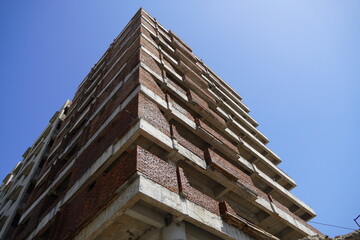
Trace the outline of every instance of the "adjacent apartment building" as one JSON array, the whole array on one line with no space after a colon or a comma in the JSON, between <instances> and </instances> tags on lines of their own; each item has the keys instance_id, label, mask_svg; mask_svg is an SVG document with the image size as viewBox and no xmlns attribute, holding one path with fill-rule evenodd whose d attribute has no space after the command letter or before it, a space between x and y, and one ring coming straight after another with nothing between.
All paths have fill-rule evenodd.
<instances>
[{"instance_id":1,"label":"adjacent apartment building","mask_svg":"<svg viewBox=\"0 0 360 240\"><path fill-rule=\"evenodd\" d=\"M0 240L49 239L161 240L274 239L298 239L308 235L321 234L306 222L316 215L313 210L290 192L296 185L293 179L279 168L280 158L266 146L268 139L257 129L258 123L249 114L249 110L238 94L193 53L190 47L171 31L167 30L144 10L140 9L81 83L73 99L69 101L50 119L49 124L34 143L23 155L23 159L4 180L0 188Z\"/></svg>"}]
</instances>

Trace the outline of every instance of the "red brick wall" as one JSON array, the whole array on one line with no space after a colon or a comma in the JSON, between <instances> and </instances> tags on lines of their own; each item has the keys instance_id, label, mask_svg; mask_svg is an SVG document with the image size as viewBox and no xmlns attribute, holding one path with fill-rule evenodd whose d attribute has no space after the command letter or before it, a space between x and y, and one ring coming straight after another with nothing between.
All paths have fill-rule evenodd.
<instances>
[{"instance_id":1,"label":"red brick wall","mask_svg":"<svg viewBox=\"0 0 360 240\"><path fill-rule=\"evenodd\" d=\"M206 149L205 154L207 163L211 166L212 166L224 173L227 174L234 180L240 181L242 184L246 186L253 191L256 192L256 188L253 183L251 177L246 174L238 168L230 163L230 162L220 156L210 149Z\"/></svg>"},{"instance_id":2,"label":"red brick wall","mask_svg":"<svg viewBox=\"0 0 360 240\"><path fill-rule=\"evenodd\" d=\"M149 152L137 145L136 151L137 149L137 170L144 174L153 181L159 184L176 193L180 192L178 188L177 178L176 167L168 163Z\"/></svg>"},{"instance_id":3,"label":"red brick wall","mask_svg":"<svg viewBox=\"0 0 360 240\"><path fill-rule=\"evenodd\" d=\"M118 158L108 171L105 172L92 183L87 185L81 190L80 190L72 200L64 206L64 214L67 216L62 219L61 230L57 239L66 239L67 236L70 236L80 228L84 224L97 214L100 210L106 206L117 196L115 192L126 180L136 172L136 167L137 151L135 150L129 153L125 153Z\"/></svg>"},{"instance_id":4,"label":"red brick wall","mask_svg":"<svg viewBox=\"0 0 360 240\"><path fill-rule=\"evenodd\" d=\"M170 131L170 125L156 104L151 101L141 94L139 96L139 102L138 111L139 117L145 120L158 129L163 133L170 137L171 136Z\"/></svg>"},{"instance_id":5,"label":"red brick wall","mask_svg":"<svg viewBox=\"0 0 360 240\"><path fill-rule=\"evenodd\" d=\"M185 174L182 168L179 167L177 168L178 172L178 179L180 194L187 199L192 202L208 210L213 213L219 215L218 201L210 197L196 189L192 187L187 179Z\"/></svg>"},{"instance_id":6,"label":"red brick wall","mask_svg":"<svg viewBox=\"0 0 360 240\"><path fill-rule=\"evenodd\" d=\"M74 168L73 178L72 182L75 182L92 164L110 145L122 137L131 126L131 125L135 123L134 119L136 119L138 115L137 113L138 105L138 99L136 96L115 118L108 126L87 148L78 158L73 168Z\"/></svg>"},{"instance_id":7,"label":"red brick wall","mask_svg":"<svg viewBox=\"0 0 360 240\"><path fill-rule=\"evenodd\" d=\"M144 63L147 66L153 71L160 76L162 76L162 69L159 63L154 60L150 55L143 50L141 48L140 53L140 61Z\"/></svg>"},{"instance_id":8,"label":"red brick wall","mask_svg":"<svg viewBox=\"0 0 360 240\"><path fill-rule=\"evenodd\" d=\"M188 118L192 121L195 121L194 115L192 110L178 99L177 98L172 96L173 95L168 94L167 97L167 101L171 103L173 107L174 108L182 114Z\"/></svg>"},{"instance_id":9,"label":"red brick wall","mask_svg":"<svg viewBox=\"0 0 360 240\"><path fill-rule=\"evenodd\" d=\"M191 132L179 123L175 121L172 121L171 127L172 131L172 137L175 139L183 146L201 158L204 159L204 151L208 146L208 144L206 143L196 135L195 134Z\"/></svg>"},{"instance_id":10,"label":"red brick wall","mask_svg":"<svg viewBox=\"0 0 360 240\"><path fill-rule=\"evenodd\" d=\"M201 128L210 134L214 137L219 141L238 154L239 154L239 151L237 147L232 143L224 137L217 131L216 132L213 128L206 124L202 121L200 119L196 119L197 126Z\"/></svg>"},{"instance_id":11,"label":"red brick wall","mask_svg":"<svg viewBox=\"0 0 360 240\"><path fill-rule=\"evenodd\" d=\"M164 100L165 100L165 94L160 87L159 80L158 80L152 75L147 71L141 67L139 71L140 71L140 78L139 80L141 84L145 86L149 89L155 93Z\"/></svg>"}]
</instances>

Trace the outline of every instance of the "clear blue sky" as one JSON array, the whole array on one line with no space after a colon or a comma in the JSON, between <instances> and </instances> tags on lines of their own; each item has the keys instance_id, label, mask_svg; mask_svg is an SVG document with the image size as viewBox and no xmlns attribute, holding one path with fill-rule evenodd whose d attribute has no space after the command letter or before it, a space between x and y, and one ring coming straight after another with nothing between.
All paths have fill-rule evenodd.
<instances>
[{"instance_id":1,"label":"clear blue sky","mask_svg":"<svg viewBox=\"0 0 360 240\"><path fill-rule=\"evenodd\" d=\"M10 1L0 0L0 132L1 160L0 175L1 180L21 159L21 155L41 132L55 111L59 109L66 99L71 99L78 85L130 19L141 6L160 21L166 28L171 29L189 44L197 55L240 93L251 110L251 114L260 124L259 128L270 140L269 146L284 160L279 166L297 181L298 186L292 192L311 206L319 215L314 221L353 228L357 228L353 219L360 214L360 193L359 180L360 164L358 152L360 136L360 1L355 0L247 1L234 0L222 1L148 1L93 0L31 1ZM313 225L329 236L344 234L351 231Z\"/></svg>"}]
</instances>

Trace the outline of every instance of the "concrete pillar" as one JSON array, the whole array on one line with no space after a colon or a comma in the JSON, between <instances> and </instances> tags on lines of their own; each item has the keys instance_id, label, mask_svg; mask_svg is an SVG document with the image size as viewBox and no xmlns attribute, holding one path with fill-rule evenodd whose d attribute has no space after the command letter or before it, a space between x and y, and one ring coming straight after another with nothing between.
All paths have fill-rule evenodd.
<instances>
[{"instance_id":1,"label":"concrete pillar","mask_svg":"<svg viewBox=\"0 0 360 240\"><path fill-rule=\"evenodd\" d=\"M173 221L171 224L163 228L162 233L162 240L187 240L185 228L185 224L186 223L182 222L177 223Z\"/></svg>"}]
</instances>

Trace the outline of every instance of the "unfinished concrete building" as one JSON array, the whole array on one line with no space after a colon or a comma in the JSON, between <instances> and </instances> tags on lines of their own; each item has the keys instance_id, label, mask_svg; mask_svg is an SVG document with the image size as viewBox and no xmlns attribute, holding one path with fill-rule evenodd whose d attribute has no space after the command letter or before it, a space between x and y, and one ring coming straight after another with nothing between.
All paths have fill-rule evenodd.
<instances>
[{"instance_id":1,"label":"unfinished concrete building","mask_svg":"<svg viewBox=\"0 0 360 240\"><path fill-rule=\"evenodd\" d=\"M186 239L190 240L243 239L297 239L320 233L305 222L315 217L314 211L289 191L297 184L277 166L281 161L278 156L267 147L268 139L255 128L259 125L250 115L240 96L196 56L192 52L191 48L172 32L167 30L144 10L140 9L81 83L72 101L68 101L51 119L49 125L35 142L23 155L23 159L4 180L0 190L0 238L22 240L29 239L164 240Z\"/></svg>"}]
</instances>

